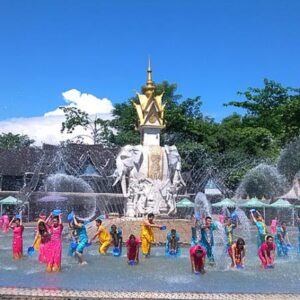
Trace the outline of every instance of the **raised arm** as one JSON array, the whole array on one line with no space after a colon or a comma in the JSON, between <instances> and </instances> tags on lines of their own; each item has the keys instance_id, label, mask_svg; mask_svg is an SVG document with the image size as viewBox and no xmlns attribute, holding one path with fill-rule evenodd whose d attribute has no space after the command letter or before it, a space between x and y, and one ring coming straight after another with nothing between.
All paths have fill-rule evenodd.
<instances>
[{"instance_id":1,"label":"raised arm","mask_svg":"<svg viewBox=\"0 0 300 300\"><path fill-rule=\"evenodd\" d=\"M45 224L50 225L52 224L50 224L51 222L50 221L52 217L52 213L50 213L50 214L45 221Z\"/></svg>"},{"instance_id":2,"label":"raised arm","mask_svg":"<svg viewBox=\"0 0 300 300\"><path fill-rule=\"evenodd\" d=\"M11 228L14 228L14 226L12 226L12 224L15 219L15 217L13 217L9 224L10 229Z\"/></svg>"},{"instance_id":3,"label":"raised arm","mask_svg":"<svg viewBox=\"0 0 300 300\"><path fill-rule=\"evenodd\" d=\"M250 211L252 219L254 222L255 224L257 221L257 220L254 215L252 211Z\"/></svg>"}]
</instances>

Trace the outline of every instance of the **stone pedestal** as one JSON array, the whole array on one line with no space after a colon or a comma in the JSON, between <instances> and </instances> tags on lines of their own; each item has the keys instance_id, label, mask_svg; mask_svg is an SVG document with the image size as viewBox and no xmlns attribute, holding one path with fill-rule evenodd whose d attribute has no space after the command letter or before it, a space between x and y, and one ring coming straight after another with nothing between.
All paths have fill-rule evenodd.
<instances>
[{"instance_id":1,"label":"stone pedestal","mask_svg":"<svg viewBox=\"0 0 300 300\"><path fill-rule=\"evenodd\" d=\"M127 203L126 211L126 215L127 217L131 217L131 218L135 217L134 205L131 201L131 203Z\"/></svg>"}]
</instances>

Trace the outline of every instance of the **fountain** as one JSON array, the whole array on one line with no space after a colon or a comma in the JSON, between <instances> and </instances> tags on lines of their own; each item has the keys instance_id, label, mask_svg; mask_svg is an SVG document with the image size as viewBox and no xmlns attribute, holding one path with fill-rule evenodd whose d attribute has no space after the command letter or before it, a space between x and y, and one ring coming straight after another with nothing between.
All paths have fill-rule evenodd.
<instances>
[{"instance_id":1,"label":"fountain","mask_svg":"<svg viewBox=\"0 0 300 300\"><path fill-rule=\"evenodd\" d=\"M247 246L246 267L243 271L229 268L230 260L225 251L225 235L222 225L216 221L218 228L215 234L215 243L214 252L217 265L210 269L206 275L200 277L190 273L189 244L185 244L181 249L181 256L173 259L166 259L164 247L153 247L150 259L141 259L139 265L132 267L128 266L125 252L118 258L108 255L99 259L97 246L91 245L84 254L88 263L85 267L79 266L73 258L68 256L68 240L64 235L62 272L58 274L46 274L43 266L39 265L36 257L27 257L17 262L11 261L11 233L7 234L0 233L0 298L1 296L1 287L34 288L45 288L46 292L63 289L72 290L81 290L80 297L85 297L89 290L140 292L161 292L258 293L300 293L299 275L300 269L299 259L294 248L291 252L290 258L278 259L274 270L260 271L254 232L250 230L250 223L244 212L238 207L236 211L240 224L235 231L236 236L245 238ZM185 185L181 175L181 159L175 146L160 146L160 132L164 125L164 106L162 102L162 95L154 95L154 85L149 64L147 83L143 94L138 94L139 102L135 104L139 119L139 129L141 133L141 144L134 146L128 145L122 148L117 157L114 186L120 183L122 190L122 195L113 192L104 194L96 190L99 181L93 179L99 175L88 163L82 175L75 167L67 166L60 151L50 164L55 166L33 197L46 201L50 210L58 207L65 212L74 211L81 219L88 220L103 212L117 211L111 199L120 196L118 204L123 205L125 198L125 211L127 218L121 219L125 228L131 221L136 222L136 217L152 212L162 217L176 214L176 198L181 187ZM282 192L277 188L285 182L272 168L264 165L256 168L254 173L259 175L245 178L237 192L243 194L253 187L251 177L263 179L267 187L258 189L263 194L270 188L272 195ZM204 217L211 215L211 206L204 193L197 193L194 200L195 206L195 214ZM26 227L24 234L24 249L30 246L33 240L34 227ZM196 181L202 185L207 181L206 168L199 168ZM297 246L297 233L291 229L290 238L293 245ZM178 232L181 230L178 221L168 221ZM186 235L181 234L181 241L190 241L190 234L183 230ZM138 228L126 228L126 234L130 233ZM110 172L104 172L104 179L110 178ZM35 188L38 183L37 176L33 175ZM191 223L186 220L185 229L190 227ZM112 189L107 180L105 188ZM37 167L37 172L41 171L41 162ZM201 158L208 158L201 151ZM119 219L112 219L118 226ZM227 295L228 299L232 297L231 293ZM104 163L104 171L108 163ZM26 200L31 196L28 192ZM215 298L221 298L221 293ZM139 235L138 230L134 234Z\"/></svg>"}]
</instances>

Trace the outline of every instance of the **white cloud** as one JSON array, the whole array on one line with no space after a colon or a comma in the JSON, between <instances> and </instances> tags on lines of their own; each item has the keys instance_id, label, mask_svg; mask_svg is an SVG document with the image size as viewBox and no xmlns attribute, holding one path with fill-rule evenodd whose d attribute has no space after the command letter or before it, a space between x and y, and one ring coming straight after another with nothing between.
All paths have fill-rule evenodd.
<instances>
[{"instance_id":1,"label":"white cloud","mask_svg":"<svg viewBox=\"0 0 300 300\"><path fill-rule=\"evenodd\" d=\"M69 105L64 105L67 107L75 107L86 112L91 115L98 114L108 114L112 111L113 107L111 101L106 98L100 99L91 94L83 93L75 89L72 89L62 93L66 103L69 103ZM62 116L63 112L58 108L55 110L44 114L45 117L52 116Z\"/></svg>"},{"instance_id":2,"label":"white cloud","mask_svg":"<svg viewBox=\"0 0 300 300\"><path fill-rule=\"evenodd\" d=\"M61 125L65 118L63 112L59 108L46 113L42 116L38 117L20 118L16 118L0 121L0 132L11 132L17 134L27 134L28 136L36 141L36 145L40 145L44 143L58 144L61 141L74 138L79 135L86 135L89 133L81 128L77 128L72 134L60 133ZM69 106L76 107L86 112L91 115L96 115L104 119L111 119L111 113L113 106L110 100L105 98L100 99L91 94L83 93L75 89L72 89L63 93L62 94L65 101L68 105L63 105L68 107ZM90 143L91 139L85 137L85 142Z\"/></svg>"}]
</instances>

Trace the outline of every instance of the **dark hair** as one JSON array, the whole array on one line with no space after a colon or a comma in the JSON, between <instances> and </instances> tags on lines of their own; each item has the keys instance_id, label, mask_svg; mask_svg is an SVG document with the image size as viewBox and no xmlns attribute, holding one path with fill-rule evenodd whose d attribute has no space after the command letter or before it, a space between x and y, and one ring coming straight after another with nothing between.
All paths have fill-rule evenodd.
<instances>
[{"instance_id":1,"label":"dark hair","mask_svg":"<svg viewBox=\"0 0 300 300\"><path fill-rule=\"evenodd\" d=\"M111 228L117 228L117 227L114 223L113 225L112 223Z\"/></svg>"},{"instance_id":2,"label":"dark hair","mask_svg":"<svg viewBox=\"0 0 300 300\"><path fill-rule=\"evenodd\" d=\"M133 238L136 239L135 235L134 234L130 234L129 239L129 240Z\"/></svg>"},{"instance_id":3,"label":"dark hair","mask_svg":"<svg viewBox=\"0 0 300 300\"><path fill-rule=\"evenodd\" d=\"M154 214L153 213L149 213L148 216L148 218L154 217Z\"/></svg>"},{"instance_id":4,"label":"dark hair","mask_svg":"<svg viewBox=\"0 0 300 300\"><path fill-rule=\"evenodd\" d=\"M266 238L267 241L269 238L272 238L273 240L273 236L271 235L267 235Z\"/></svg>"},{"instance_id":5,"label":"dark hair","mask_svg":"<svg viewBox=\"0 0 300 300\"><path fill-rule=\"evenodd\" d=\"M195 253L203 253L203 249L199 246L198 247L195 251Z\"/></svg>"},{"instance_id":6,"label":"dark hair","mask_svg":"<svg viewBox=\"0 0 300 300\"><path fill-rule=\"evenodd\" d=\"M171 229L171 233L176 233L176 229Z\"/></svg>"},{"instance_id":7,"label":"dark hair","mask_svg":"<svg viewBox=\"0 0 300 300\"><path fill-rule=\"evenodd\" d=\"M59 221L59 217L58 216L54 216L53 219L57 219L55 220Z\"/></svg>"},{"instance_id":8,"label":"dark hair","mask_svg":"<svg viewBox=\"0 0 300 300\"><path fill-rule=\"evenodd\" d=\"M102 220L100 219L96 219L96 223L100 224L101 225L102 224Z\"/></svg>"},{"instance_id":9,"label":"dark hair","mask_svg":"<svg viewBox=\"0 0 300 300\"><path fill-rule=\"evenodd\" d=\"M240 245L244 246L245 244L245 243L244 239L240 238L238 238L236 243L238 244L236 245Z\"/></svg>"},{"instance_id":10,"label":"dark hair","mask_svg":"<svg viewBox=\"0 0 300 300\"><path fill-rule=\"evenodd\" d=\"M206 220L210 219L211 220L213 219L209 216L208 216L204 219Z\"/></svg>"},{"instance_id":11,"label":"dark hair","mask_svg":"<svg viewBox=\"0 0 300 300\"><path fill-rule=\"evenodd\" d=\"M45 232L47 232L47 228L45 222L39 222L38 227L39 234L41 234L41 235ZM43 228L40 227L43 226Z\"/></svg>"}]
</instances>

